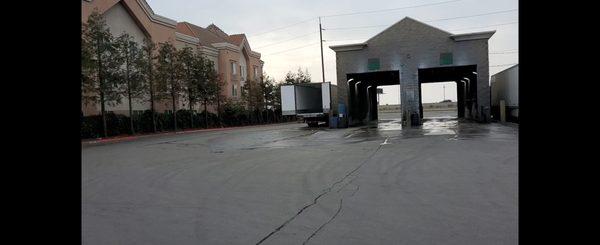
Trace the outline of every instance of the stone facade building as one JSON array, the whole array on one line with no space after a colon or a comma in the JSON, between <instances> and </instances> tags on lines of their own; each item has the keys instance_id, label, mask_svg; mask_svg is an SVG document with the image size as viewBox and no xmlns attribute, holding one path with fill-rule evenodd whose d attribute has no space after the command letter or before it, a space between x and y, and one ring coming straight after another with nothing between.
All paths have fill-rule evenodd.
<instances>
[{"instance_id":1,"label":"stone facade building","mask_svg":"<svg viewBox=\"0 0 600 245\"><path fill-rule=\"evenodd\" d=\"M488 50L488 40L496 31L461 34L453 34L426 24L411 18L406 17L363 43L344 45L330 46L336 53L336 66L339 104L347 108L348 115L343 117L350 126L377 119L377 87L382 86L399 84L403 125L421 125L423 114L421 95L421 83L427 83L452 81L457 83L458 116L484 122L490 119L490 96Z\"/></svg>"}]
</instances>

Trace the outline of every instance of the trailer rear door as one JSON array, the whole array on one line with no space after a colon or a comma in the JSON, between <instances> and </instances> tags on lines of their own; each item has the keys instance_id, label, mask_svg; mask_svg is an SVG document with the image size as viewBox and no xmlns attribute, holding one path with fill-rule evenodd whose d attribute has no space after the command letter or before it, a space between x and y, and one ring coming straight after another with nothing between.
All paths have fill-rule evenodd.
<instances>
[{"instance_id":1,"label":"trailer rear door","mask_svg":"<svg viewBox=\"0 0 600 245\"><path fill-rule=\"evenodd\" d=\"M331 84L330 82L326 82L321 84L322 87L321 91L322 95L322 103L323 113L329 113L331 109L331 92L330 90Z\"/></svg>"},{"instance_id":2,"label":"trailer rear door","mask_svg":"<svg viewBox=\"0 0 600 245\"><path fill-rule=\"evenodd\" d=\"M281 99L282 115L296 115L296 105L295 90L295 86L293 85L284 85L282 86L281 87Z\"/></svg>"}]
</instances>

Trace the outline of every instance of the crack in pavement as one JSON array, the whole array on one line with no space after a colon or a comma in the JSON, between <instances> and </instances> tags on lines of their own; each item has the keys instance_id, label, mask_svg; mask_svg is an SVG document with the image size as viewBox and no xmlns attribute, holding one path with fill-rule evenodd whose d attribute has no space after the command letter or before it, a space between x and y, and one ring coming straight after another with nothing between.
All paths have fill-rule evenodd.
<instances>
[{"instance_id":1,"label":"crack in pavement","mask_svg":"<svg viewBox=\"0 0 600 245\"><path fill-rule=\"evenodd\" d=\"M344 177L337 181L327 188L324 189L321 194L314 198L312 203L309 204L300 209L297 213L275 229L266 236L261 239L261 240L255 244L258 245L262 243L285 227L289 223L299 216L303 212L310 207L316 204L321 197L327 194L338 184L342 182L355 172L357 171L368 162L369 162L374 155L380 150L383 145L379 144L375 151L367 157L364 161L351 171L344 176ZM345 186L341 187L344 188Z\"/></svg>"},{"instance_id":2,"label":"crack in pavement","mask_svg":"<svg viewBox=\"0 0 600 245\"><path fill-rule=\"evenodd\" d=\"M336 212L328 221L323 224L308 237L303 243L303 245L307 244L309 240L313 237L324 227L328 224L335 219L340 212L342 208L343 200L341 197L338 208Z\"/></svg>"},{"instance_id":3,"label":"crack in pavement","mask_svg":"<svg viewBox=\"0 0 600 245\"><path fill-rule=\"evenodd\" d=\"M324 227L330 223L337 217L341 210L343 205L343 199L345 198L341 198L340 201L338 208L338 210L334 214L328 221L323 224L308 237L303 243L303 245L307 244L309 240L316 236L318 232L324 228ZM353 197L358 191L360 187L359 185L356 185L356 189L353 192L349 197ZM338 190L338 192L346 186L348 185L346 184ZM356 178L354 178L348 183L350 183Z\"/></svg>"}]
</instances>

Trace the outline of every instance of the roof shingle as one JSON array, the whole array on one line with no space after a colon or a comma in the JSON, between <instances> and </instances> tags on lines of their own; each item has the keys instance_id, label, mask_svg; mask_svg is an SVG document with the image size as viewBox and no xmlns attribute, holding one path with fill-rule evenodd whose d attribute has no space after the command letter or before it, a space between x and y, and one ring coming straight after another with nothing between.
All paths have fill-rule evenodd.
<instances>
[{"instance_id":1,"label":"roof shingle","mask_svg":"<svg viewBox=\"0 0 600 245\"><path fill-rule=\"evenodd\" d=\"M188 22L179 22L177 25L176 31L180 33L195 37L199 39L201 45L210 45L210 44L226 42L237 46L241 46L246 38L245 34L237 34L229 35L224 32L218 27L216 25L212 24L205 28L192 24Z\"/></svg>"}]
</instances>

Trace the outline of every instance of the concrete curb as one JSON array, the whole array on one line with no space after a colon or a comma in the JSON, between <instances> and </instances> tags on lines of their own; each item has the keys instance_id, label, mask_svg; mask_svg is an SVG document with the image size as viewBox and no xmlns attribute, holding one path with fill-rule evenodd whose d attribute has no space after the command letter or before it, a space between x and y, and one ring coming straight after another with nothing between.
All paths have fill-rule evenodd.
<instances>
[{"instance_id":1,"label":"concrete curb","mask_svg":"<svg viewBox=\"0 0 600 245\"><path fill-rule=\"evenodd\" d=\"M292 124L299 123L297 122L288 122L284 123L278 123L258 125L229 127L217 128L202 129L186 130L182 131L146 134L122 136L117 136L106 138L102 138L83 140L81 142L82 146L101 145L114 143L134 141L139 139L146 138L155 137L176 135L180 134L199 133L204 132L227 131L236 129L255 128Z\"/></svg>"}]
</instances>

